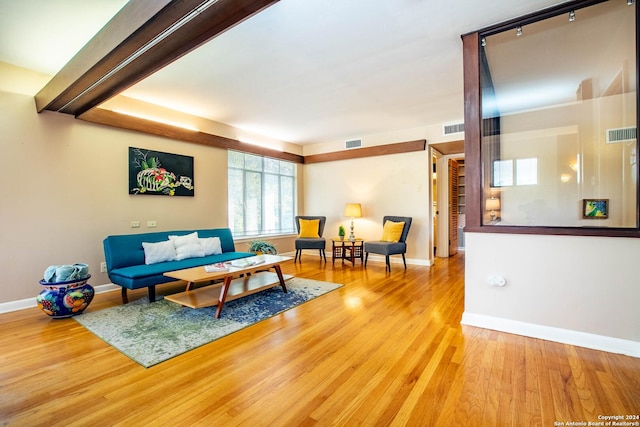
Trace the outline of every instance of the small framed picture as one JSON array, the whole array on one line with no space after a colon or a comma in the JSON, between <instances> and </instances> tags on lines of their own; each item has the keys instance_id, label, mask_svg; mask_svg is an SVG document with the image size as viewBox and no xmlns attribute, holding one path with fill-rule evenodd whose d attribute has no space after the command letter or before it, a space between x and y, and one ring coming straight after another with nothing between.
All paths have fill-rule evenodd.
<instances>
[{"instance_id":1,"label":"small framed picture","mask_svg":"<svg viewBox=\"0 0 640 427\"><path fill-rule=\"evenodd\" d=\"M607 219L609 215L609 199L583 199L582 216L585 219Z\"/></svg>"}]
</instances>

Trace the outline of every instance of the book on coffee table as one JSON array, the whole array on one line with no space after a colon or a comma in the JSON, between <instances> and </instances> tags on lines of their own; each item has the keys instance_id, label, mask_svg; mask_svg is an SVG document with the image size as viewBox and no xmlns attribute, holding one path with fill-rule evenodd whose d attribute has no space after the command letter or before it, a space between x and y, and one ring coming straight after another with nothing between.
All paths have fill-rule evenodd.
<instances>
[{"instance_id":1,"label":"book on coffee table","mask_svg":"<svg viewBox=\"0 0 640 427\"><path fill-rule=\"evenodd\" d=\"M265 262L264 259L237 259L239 260L234 260L229 263L232 266L238 268L246 268L254 265L261 264Z\"/></svg>"},{"instance_id":2,"label":"book on coffee table","mask_svg":"<svg viewBox=\"0 0 640 427\"><path fill-rule=\"evenodd\" d=\"M229 267L223 263L219 262L221 263L217 263L204 266L205 271L211 273L209 272L229 271Z\"/></svg>"}]
</instances>

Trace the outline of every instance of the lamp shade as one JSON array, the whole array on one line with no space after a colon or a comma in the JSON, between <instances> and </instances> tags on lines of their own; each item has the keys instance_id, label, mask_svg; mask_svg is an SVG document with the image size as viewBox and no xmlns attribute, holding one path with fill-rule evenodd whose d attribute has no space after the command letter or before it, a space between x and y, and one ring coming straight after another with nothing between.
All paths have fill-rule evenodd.
<instances>
[{"instance_id":1,"label":"lamp shade","mask_svg":"<svg viewBox=\"0 0 640 427\"><path fill-rule=\"evenodd\" d=\"M347 203L345 207L345 212L344 214L346 217L357 218L363 217L362 216L361 204L357 203Z\"/></svg>"},{"instance_id":2,"label":"lamp shade","mask_svg":"<svg viewBox=\"0 0 640 427\"><path fill-rule=\"evenodd\" d=\"M486 200L486 205L485 209L488 211L495 211L500 209L500 199L496 198L490 198Z\"/></svg>"}]
</instances>

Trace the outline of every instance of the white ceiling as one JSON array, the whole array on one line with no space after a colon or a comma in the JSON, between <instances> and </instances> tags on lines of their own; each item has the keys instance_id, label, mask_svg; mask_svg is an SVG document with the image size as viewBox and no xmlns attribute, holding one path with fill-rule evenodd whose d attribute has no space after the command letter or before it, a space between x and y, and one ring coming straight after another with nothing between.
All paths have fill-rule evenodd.
<instances>
[{"instance_id":1,"label":"white ceiling","mask_svg":"<svg viewBox=\"0 0 640 427\"><path fill-rule=\"evenodd\" d=\"M232 125L271 137L300 144L332 141L463 120L462 46L460 35L521 15L557 4L555 0L461 0L453 2L426 0L282 0L124 92L127 96ZM53 75L127 2L122 0L0 0L0 61Z\"/></svg>"}]
</instances>

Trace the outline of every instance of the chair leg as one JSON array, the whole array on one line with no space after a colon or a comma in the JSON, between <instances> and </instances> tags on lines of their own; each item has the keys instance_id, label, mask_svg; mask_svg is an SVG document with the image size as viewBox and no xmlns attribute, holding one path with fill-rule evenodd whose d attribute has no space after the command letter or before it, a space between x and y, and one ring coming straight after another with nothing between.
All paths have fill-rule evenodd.
<instances>
[{"instance_id":1,"label":"chair leg","mask_svg":"<svg viewBox=\"0 0 640 427\"><path fill-rule=\"evenodd\" d=\"M149 286L148 289L149 302L155 302L155 285L151 285L153 286Z\"/></svg>"},{"instance_id":2,"label":"chair leg","mask_svg":"<svg viewBox=\"0 0 640 427\"><path fill-rule=\"evenodd\" d=\"M368 257L369 253L367 252L366 251L364 263L364 267L366 268Z\"/></svg>"},{"instance_id":3,"label":"chair leg","mask_svg":"<svg viewBox=\"0 0 640 427\"><path fill-rule=\"evenodd\" d=\"M122 300L123 304L127 304L128 302L127 288L123 287L122 288L121 292Z\"/></svg>"},{"instance_id":4,"label":"chair leg","mask_svg":"<svg viewBox=\"0 0 640 427\"><path fill-rule=\"evenodd\" d=\"M402 256L404 265L404 269L406 270L406 262L405 255L403 252Z\"/></svg>"},{"instance_id":5,"label":"chair leg","mask_svg":"<svg viewBox=\"0 0 640 427\"><path fill-rule=\"evenodd\" d=\"M294 259L294 263L296 263L299 255L300 250L298 249L296 249L296 251Z\"/></svg>"},{"instance_id":6,"label":"chair leg","mask_svg":"<svg viewBox=\"0 0 640 427\"><path fill-rule=\"evenodd\" d=\"M326 264L326 253L325 249L322 249L322 255L324 259L324 260Z\"/></svg>"},{"instance_id":7,"label":"chair leg","mask_svg":"<svg viewBox=\"0 0 640 427\"><path fill-rule=\"evenodd\" d=\"M386 267L390 273L391 269L389 255L386 255Z\"/></svg>"}]
</instances>

